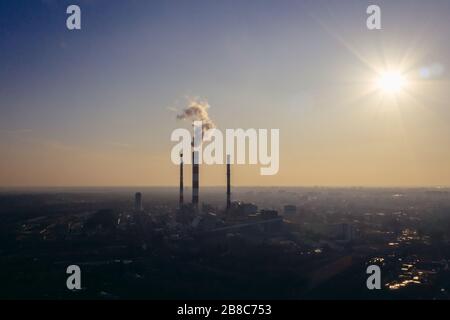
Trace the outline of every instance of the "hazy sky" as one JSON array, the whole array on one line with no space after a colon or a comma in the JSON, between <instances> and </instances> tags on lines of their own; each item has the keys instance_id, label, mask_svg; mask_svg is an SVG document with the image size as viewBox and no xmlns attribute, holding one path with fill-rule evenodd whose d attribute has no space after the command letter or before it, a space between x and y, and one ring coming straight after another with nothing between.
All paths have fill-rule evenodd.
<instances>
[{"instance_id":1,"label":"hazy sky","mask_svg":"<svg viewBox=\"0 0 450 320\"><path fill-rule=\"evenodd\" d=\"M100 1L21 0L23 1L0 1L0 186L73 186L176 185L178 169L170 160L172 129L188 124L176 120L176 110L185 107L188 97L199 97L209 100L211 117L220 128L280 128L280 172L274 176L259 176L259 166L233 166L233 185L450 185L450 92L449 88L450 56L450 1L376 1L382 9L382 30L369 31L366 26L366 7L374 1L275 1L209 0L175 1ZM394 96L370 90L379 70L400 69L408 81L403 91ZM225 183L224 166L201 167L201 185L221 185ZM82 11L82 31L66 30L66 6L78 3ZM190 178L187 168L186 185Z\"/></svg>"}]
</instances>

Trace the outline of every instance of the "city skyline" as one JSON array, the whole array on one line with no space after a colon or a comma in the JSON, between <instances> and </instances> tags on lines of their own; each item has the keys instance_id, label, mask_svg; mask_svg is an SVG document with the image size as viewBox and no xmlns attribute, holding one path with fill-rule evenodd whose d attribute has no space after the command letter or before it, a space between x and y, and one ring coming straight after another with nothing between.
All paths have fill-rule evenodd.
<instances>
[{"instance_id":1,"label":"city skyline","mask_svg":"<svg viewBox=\"0 0 450 320\"><path fill-rule=\"evenodd\" d=\"M230 1L184 3L177 1L128 2L110 1L78 1L82 11L82 30L68 31L65 26L67 1L46 1L23 4L15 2L0 3L0 145L3 155L0 159L0 187L127 186L178 186L178 168L170 160L170 133L177 127L190 127L190 123L176 120L177 113L185 107L190 96L205 99L211 107L208 112L218 128L280 128L280 169L276 176L261 176L256 165L233 165L233 186L450 186L449 152L450 128L445 120L449 115L448 68L450 64L450 46L445 36L450 24L447 18L450 3L443 1L428 3L417 1L378 2L382 12L382 30L368 30L366 25L368 1L295 1L246 3ZM201 166L201 186L225 186L226 165ZM191 181L191 169L185 169L185 180ZM392 71L398 70L405 79L401 81Z\"/></svg>"}]
</instances>

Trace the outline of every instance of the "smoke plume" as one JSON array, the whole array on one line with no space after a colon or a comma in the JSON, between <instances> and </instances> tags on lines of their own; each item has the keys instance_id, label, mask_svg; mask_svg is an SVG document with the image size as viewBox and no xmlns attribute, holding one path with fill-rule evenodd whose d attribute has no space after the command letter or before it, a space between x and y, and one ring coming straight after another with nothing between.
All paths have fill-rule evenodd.
<instances>
[{"instance_id":1,"label":"smoke plume","mask_svg":"<svg viewBox=\"0 0 450 320\"><path fill-rule=\"evenodd\" d=\"M210 118L208 113L209 105L206 101L196 100L191 100L188 105L181 113L177 115L177 119L184 120L198 121L202 121L202 128L203 132L204 132L210 129L215 128L215 124Z\"/></svg>"}]
</instances>

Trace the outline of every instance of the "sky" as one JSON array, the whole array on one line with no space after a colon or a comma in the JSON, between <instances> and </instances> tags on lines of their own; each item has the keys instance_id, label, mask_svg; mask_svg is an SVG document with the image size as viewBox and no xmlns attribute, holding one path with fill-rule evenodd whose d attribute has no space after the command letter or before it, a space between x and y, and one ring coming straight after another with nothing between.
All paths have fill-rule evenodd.
<instances>
[{"instance_id":1,"label":"sky","mask_svg":"<svg viewBox=\"0 0 450 320\"><path fill-rule=\"evenodd\" d=\"M446 0L419 1L407 0L376 1L381 9L382 30L368 30L366 8L372 1L216 0L171 1L61 0L6 1L0 0L0 187L67 186L169 186L178 184L178 169L170 160L172 130L190 125L176 118L177 112L185 107L192 97L208 100L210 116L219 129L235 128L280 129L280 170L276 176L260 176L259 165L233 165L233 186L450 186L450 92L449 88L450 50L448 35L450 28L450 2ZM400 70L407 80L403 90L393 95L372 87L375 80L385 70ZM225 185L225 166L201 167L201 185ZM82 11L81 30L69 31L66 27L66 7L77 3ZM190 170L185 170L188 185Z\"/></svg>"}]
</instances>

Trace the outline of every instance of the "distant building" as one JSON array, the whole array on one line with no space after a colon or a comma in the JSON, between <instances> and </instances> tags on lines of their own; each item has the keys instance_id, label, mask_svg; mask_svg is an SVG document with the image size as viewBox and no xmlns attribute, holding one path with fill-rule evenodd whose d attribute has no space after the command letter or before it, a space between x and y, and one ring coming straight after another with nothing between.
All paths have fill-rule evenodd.
<instances>
[{"instance_id":1,"label":"distant building","mask_svg":"<svg viewBox=\"0 0 450 320\"><path fill-rule=\"evenodd\" d=\"M209 204L203 203L202 202L202 207L201 212L204 213L216 212L217 211L216 208Z\"/></svg>"},{"instance_id":2,"label":"distant building","mask_svg":"<svg viewBox=\"0 0 450 320\"><path fill-rule=\"evenodd\" d=\"M114 210L110 209L101 209L91 215L86 221L84 227L88 230L103 229L101 230L114 229L117 227L118 214Z\"/></svg>"},{"instance_id":3,"label":"distant building","mask_svg":"<svg viewBox=\"0 0 450 320\"><path fill-rule=\"evenodd\" d=\"M261 218L265 220L268 219L274 219L279 217L278 212L279 211L273 210L261 210L259 215L260 215Z\"/></svg>"},{"instance_id":4,"label":"distant building","mask_svg":"<svg viewBox=\"0 0 450 320\"><path fill-rule=\"evenodd\" d=\"M198 212L197 208L192 204L190 203L185 203L177 210L176 219L177 222L183 225L187 225L192 223Z\"/></svg>"},{"instance_id":5,"label":"distant building","mask_svg":"<svg viewBox=\"0 0 450 320\"><path fill-rule=\"evenodd\" d=\"M297 212L297 207L294 205L285 205L284 208L284 215L289 216L295 215Z\"/></svg>"},{"instance_id":6,"label":"distant building","mask_svg":"<svg viewBox=\"0 0 450 320\"><path fill-rule=\"evenodd\" d=\"M143 210L142 203L142 194L139 192L138 191L135 195L135 211L139 211L138 212Z\"/></svg>"},{"instance_id":7,"label":"distant building","mask_svg":"<svg viewBox=\"0 0 450 320\"><path fill-rule=\"evenodd\" d=\"M255 204L251 203L246 203L238 201L236 201L231 203L231 207L230 209L231 213L233 213L238 215L242 215L246 216L257 213L258 209L258 208Z\"/></svg>"},{"instance_id":8,"label":"distant building","mask_svg":"<svg viewBox=\"0 0 450 320\"><path fill-rule=\"evenodd\" d=\"M331 226L331 236L338 240L346 242L350 242L354 240L355 238L356 232L355 228L352 224L346 223L340 223Z\"/></svg>"},{"instance_id":9,"label":"distant building","mask_svg":"<svg viewBox=\"0 0 450 320\"><path fill-rule=\"evenodd\" d=\"M210 213L203 214L201 215L197 215L193 220L191 224L192 227L201 229L202 230L211 230L215 228L220 225L221 225L221 221L220 220L217 216L216 214L210 212Z\"/></svg>"}]
</instances>

